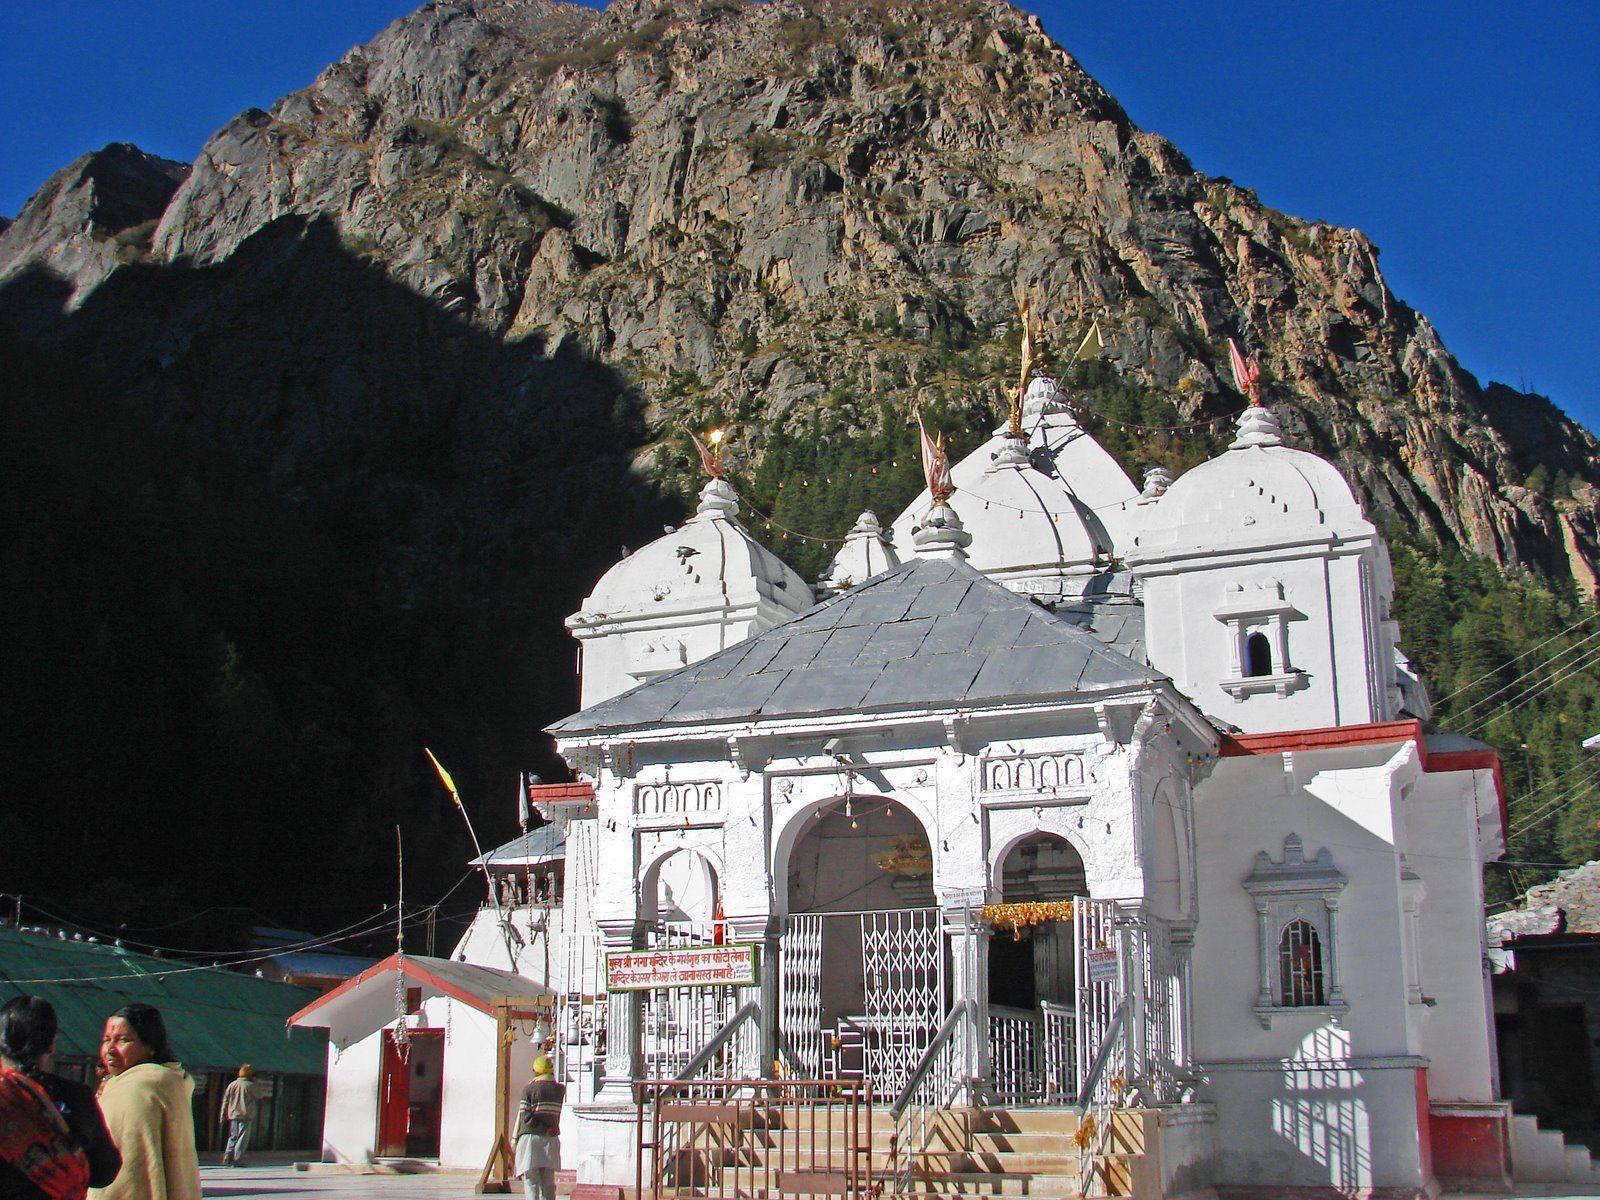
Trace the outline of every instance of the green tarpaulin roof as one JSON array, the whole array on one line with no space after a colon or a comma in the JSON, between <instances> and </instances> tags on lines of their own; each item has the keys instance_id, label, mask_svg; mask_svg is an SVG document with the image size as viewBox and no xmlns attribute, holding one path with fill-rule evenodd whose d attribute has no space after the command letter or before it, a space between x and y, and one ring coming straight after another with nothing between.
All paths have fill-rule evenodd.
<instances>
[{"instance_id":1,"label":"green tarpaulin roof","mask_svg":"<svg viewBox=\"0 0 1600 1200\"><path fill-rule=\"evenodd\" d=\"M22 993L41 996L53 1004L61 1024L57 1057L94 1059L106 1017L122 1005L136 1001L150 1004L162 1011L176 1055L190 1071L232 1071L247 1061L260 1073L322 1075L326 1067L325 1035L321 1030L286 1029L287 1018L316 998L316 992L239 973L135 953L119 947L0 927L0 1003Z\"/></svg>"}]
</instances>

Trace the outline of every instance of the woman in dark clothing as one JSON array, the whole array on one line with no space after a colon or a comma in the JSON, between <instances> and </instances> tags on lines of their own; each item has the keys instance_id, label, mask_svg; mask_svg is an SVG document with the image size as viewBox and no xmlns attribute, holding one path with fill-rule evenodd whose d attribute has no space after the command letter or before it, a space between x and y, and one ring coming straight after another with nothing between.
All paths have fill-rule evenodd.
<instances>
[{"instance_id":1,"label":"woman in dark clothing","mask_svg":"<svg viewBox=\"0 0 1600 1200\"><path fill-rule=\"evenodd\" d=\"M41 998L22 995L0 1006L0 1066L20 1073L39 1084L65 1120L69 1134L88 1159L90 1186L104 1187L118 1175L122 1159L111 1138L92 1089L49 1072L44 1068L55 1049L58 1025L54 1008ZM42 1200L47 1194L8 1162L0 1161L0 1200Z\"/></svg>"}]
</instances>

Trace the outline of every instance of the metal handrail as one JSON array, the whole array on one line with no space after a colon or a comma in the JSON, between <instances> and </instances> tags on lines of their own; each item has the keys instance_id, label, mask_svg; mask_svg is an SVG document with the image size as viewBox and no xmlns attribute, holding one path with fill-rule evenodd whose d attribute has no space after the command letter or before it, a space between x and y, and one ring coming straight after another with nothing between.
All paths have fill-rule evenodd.
<instances>
[{"instance_id":1,"label":"metal handrail","mask_svg":"<svg viewBox=\"0 0 1600 1200\"><path fill-rule=\"evenodd\" d=\"M760 1005L754 1001L749 1001L736 1012L707 1043L702 1049L693 1056L683 1070L674 1078L674 1082L686 1082L698 1075L714 1058L719 1051L730 1042L741 1024L748 1020L760 1018Z\"/></svg>"},{"instance_id":2,"label":"metal handrail","mask_svg":"<svg viewBox=\"0 0 1600 1200\"><path fill-rule=\"evenodd\" d=\"M1077 1106L1081 1109L1087 1107L1104 1072L1126 1017L1129 1001L1125 995L1119 1002L1106 1029L1089 1070L1081 1084L1076 1101Z\"/></svg>"},{"instance_id":3,"label":"metal handrail","mask_svg":"<svg viewBox=\"0 0 1600 1200\"><path fill-rule=\"evenodd\" d=\"M909 1105L916 1090L931 1070L938 1053L946 1043L953 1039L957 1027L963 1017L969 1017L976 1024L976 1002L967 998L957 1003L952 1009L908 1077L906 1084L890 1107L890 1115L897 1120Z\"/></svg>"}]
</instances>

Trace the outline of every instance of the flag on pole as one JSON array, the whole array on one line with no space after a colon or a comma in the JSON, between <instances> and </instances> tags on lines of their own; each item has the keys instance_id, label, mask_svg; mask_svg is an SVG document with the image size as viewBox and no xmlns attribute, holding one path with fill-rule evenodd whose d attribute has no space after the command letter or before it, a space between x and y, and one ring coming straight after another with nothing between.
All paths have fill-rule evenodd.
<instances>
[{"instance_id":1,"label":"flag on pole","mask_svg":"<svg viewBox=\"0 0 1600 1200\"><path fill-rule=\"evenodd\" d=\"M915 414L919 430L922 463L927 486L934 503L939 504L945 502L954 491L950 475L950 467L942 435L936 440L928 434L919 407L915 407Z\"/></svg>"},{"instance_id":2,"label":"flag on pole","mask_svg":"<svg viewBox=\"0 0 1600 1200\"><path fill-rule=\"evenodd\" d=\"M722 468L720 460L721 448L725 435L725 429L712 429L708 435L709 446L691 431L688 432L699 456L702 468L711 479L720 479L722 475Z\"/></svg>"},{"instance_id":3,"label":"flag on pole","mask_svg":"<svg viewBox=\"0 0 1600 1200\"><path fill-rule=\"evenodd\" d=\"M1020 437L1022 433L1022 411L1032 366L1033 354L1033 344L1030 307L1026 293L1019 288L1018 299L1022 329L1021 360L1018 389L1010 407L1010 431L1013 437Z\"/></svg>"},{"instance_id":4,"label":"flag on pole","mask_svg":"<svg viewBox=\"0 0 1600 1200\"><path fill-rule=\"evenodd\" d=\"M1259 404L1260 376L1260 365L1255 359L1245 359L1232 337L1228 342L1231 367L1237 389L1251 400L1252 404Z\"/></svg>"},{"instance_id":5,"label":"flag on pole","mask_svg":"<svg viewBox=\"0 0 1600 1200\"><path fill-rule=\"evenodd\" d=\"M520 827L526 832L531 822L531 818L529 794L529 784L525 773L519 773L518 792L518 817Z\"/></svg>"},{"instance_id":6,"label":"flag on pole","mask_svg":"<svg viewBox=\"0 0 1600 1200\"><path fill-rule=\"evenodd\" d=\"M1091 326L1072 357L1072 361L1076 361L1087 356L1091 358L1098 357L1104 352L1104 346L1103 337L1098 325L1098 317L1092 320Z\"/></svg>"},{"instance_id":7,"label":"flag on pole","mask_svg":"<svg viewBox=\"0 0 1600 1200\"><path fill-rule=\"evenodd\" d=\"M464 812L464 807L457 788L452 778L430 749L423 747L442 782L450 794L455 804Z\"/></svg>"}]
</instances>

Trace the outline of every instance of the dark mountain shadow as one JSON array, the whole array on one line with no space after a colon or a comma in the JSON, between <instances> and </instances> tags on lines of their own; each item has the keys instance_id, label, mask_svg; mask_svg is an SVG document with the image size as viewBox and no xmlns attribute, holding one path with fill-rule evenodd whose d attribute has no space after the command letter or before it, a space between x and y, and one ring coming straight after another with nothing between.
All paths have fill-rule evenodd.
<instances>
[{"instance_id":1,"label":"dark mountain shadow","mask_svg":"<svg viewBox=\"0 0 1600 1200\"><path fill-rule=\"evenodd\" d=\"M639 398L616 372L577 353L498 339L408 290L344 247L329 224L284 218L215 267L129 266L33 339L4 324L13 300L36 306L50 279L24 276L0 292L0 344L9 377L0 411L0 765L0 872L10 888L102 928L187 922L152 941L228 945L240 924L262 919L330 930L394 897L394 825L406 831L409 896L432 901L458 880L470 855L465 831L420 753L426 743L453 769L486 846L513 833L517 770L560 771L541 726L576 706L576 647L561 624L625 545L640 545L678 512L628 468L645 435ZM476 887L459 890L445 912L470 910ZM206 918L214 905L254 910Z\"/></svg>"}]
</instances>

